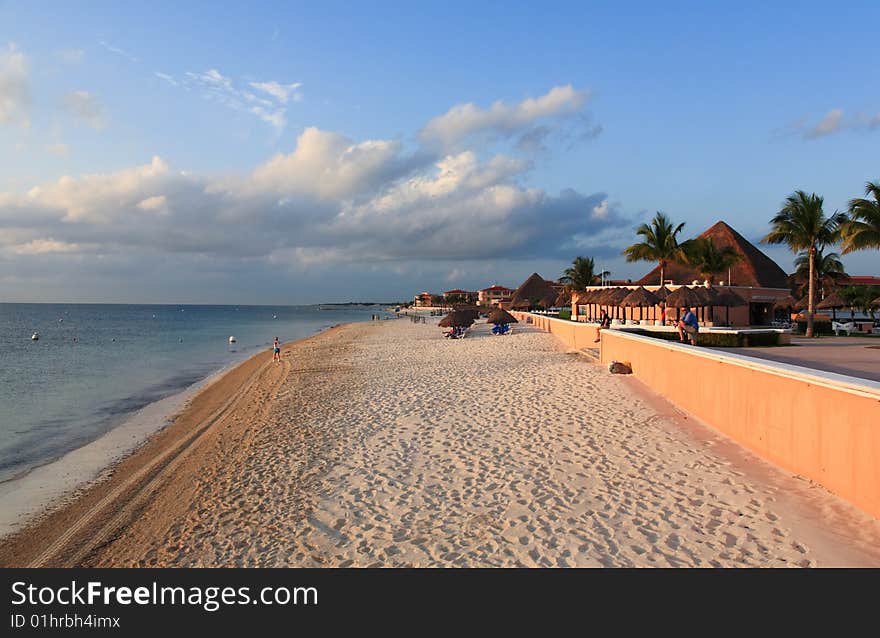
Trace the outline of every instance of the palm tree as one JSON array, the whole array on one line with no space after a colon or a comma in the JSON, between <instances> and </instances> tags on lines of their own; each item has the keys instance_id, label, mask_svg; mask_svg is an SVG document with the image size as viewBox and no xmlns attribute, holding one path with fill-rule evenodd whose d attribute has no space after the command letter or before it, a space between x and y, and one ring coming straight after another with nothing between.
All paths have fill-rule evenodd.
<instances>
[{"instance_id":1,"label":"palm tree","mask_svg":"<svg viewBox=\"0 0 880 638\"><path fill-rule=\"evenodd\" d=\"M594 259L591 257L578 256L572 261L572 266L565 269L562 277L559 278L559 282L565 284L572 290L582 290L588 286L594 285L600 281L601 277L609 275L607 271L600 273L596 273Z\"/></svg>"},{"instance_id":2,"label":"palm tree","mask_svg":"<svg viewBox=\"0 0 880 638\"><path fill-rule=\"evenodd\" d=\"M699 237L682 243L680 247L683 262L698 272L700 276L713 284L716 275L725 272L742 258L732 247L728 246L719 249L709 237Z\"/></svg>"},{"instance_id":3,"label":"palm tree","mask_svg":"<svg viewBox=\"0 0 880 638\"><path fill-rule=\"evenodd\" d=\"M848 276L838 254L834 252L825 253L822 247L818 247L814 258L814 270L815 280L820 287L820 297L824 298L827 291L835 287L840 280ZM796 271L795 278L799 283L802 296L809 281L809 251L800 252L795 260Z\"/></svg>"},{"instance_id":4,"label":"palm tree","mask_svg":"<svg viewBox=\"0 0 880 638\"><path fill-rule=\"evenodd\" d=\"M837 212L826 218L823 208L824 199L814 193L809 195L800 189L786 199L781 209L771 220L772 230L762 239L762 243L785 244L794 252L806 251L808 258L808 302L806 336L813 337L813 320L815 309L815 257L820 247L837 243L840 225L846 220L845 215Z\"/></svg>"},{"instance_id":5,"label":"palm tree","mask_svg":"<svg viewBox=\"0 0 880 638\"><path fill-rule=\"evenodd\" d=\"M677 260L680 256L680 251L676 237L682 230L685 224L681 223L675 227L664 213L658 211L655 215L650 224L643 224L636 229L636 234L645 238L642 242L625 248L623 254L628 262L643 261L649 261L658 262L660 269L660 285L664 284L666 267L670 261Z\"/></svg>"},{"instance_id":6,"label":"palm tree","mask_svg":"<svg viewBox=\"0 0 880 638\"><path fill-rule=\"evenodd\" d=\"M850 200L848 207L850 219L841 225L841 234L843 241L842 250L844 254L857 250L868 249L880 249L880 182L867 182L865 193L866 197L873 196L874 200L858 198Z\"/></svg>"}]
</instances>

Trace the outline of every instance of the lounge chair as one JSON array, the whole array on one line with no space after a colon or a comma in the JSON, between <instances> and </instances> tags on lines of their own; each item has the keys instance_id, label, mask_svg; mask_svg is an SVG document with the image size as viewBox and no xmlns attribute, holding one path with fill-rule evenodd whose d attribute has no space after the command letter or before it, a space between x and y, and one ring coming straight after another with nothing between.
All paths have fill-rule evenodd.
<instances>
[{"instance_id":1,"label":"lounge chair","mask_svg":"<svg viewBox=\"0 0 880 638\"><path fill-rule=\"evenodd\" d=\"M832 329L835 334L839 336L840 332L846 332L848 337L851 333L851 332L855 331L855 326L854 322L847 322L845 323L834 321L832 323Z\"/></svg>"}]
</instances>

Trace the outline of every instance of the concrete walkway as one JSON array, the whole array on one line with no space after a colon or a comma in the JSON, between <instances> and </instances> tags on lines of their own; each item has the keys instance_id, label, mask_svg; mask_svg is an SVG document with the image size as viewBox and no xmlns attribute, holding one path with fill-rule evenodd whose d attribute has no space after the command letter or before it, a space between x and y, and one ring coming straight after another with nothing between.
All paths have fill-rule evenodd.
<instances>
[{"instance_id":1,"label":"concrete walkway","mask_svg":"<svg viewBox=\"0 0 880 638\"><path fill-rule=\"evenodd\" d=\"M840 337L825 336L811 339L801 338L793 338L791 347L769 347L723 348L724 352L732 352L763 359L801 366L880 382L880 337Z\"/></svg>"}]
</instances>

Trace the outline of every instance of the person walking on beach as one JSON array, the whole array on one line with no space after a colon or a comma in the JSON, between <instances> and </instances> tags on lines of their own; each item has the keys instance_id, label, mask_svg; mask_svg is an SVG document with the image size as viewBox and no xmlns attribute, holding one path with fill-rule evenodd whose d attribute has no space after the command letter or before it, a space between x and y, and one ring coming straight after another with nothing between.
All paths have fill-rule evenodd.
<instances>
[{"instance_id":1,"label":"person walking on beach","mask_svg":"<svg viewBox=\"0 0 880 638\"><path fill-rule=\"evenodd\" d=\"M609 328L611 323L611 320L606 310L602 310L602 315L599 326L597 330L597 336L594 342L600 342L600 334L601 330Z\"/></svg>"},{"instance_id":2,"label":"person walking on beach","mask_svg":"<svg viewBox=\"0 0 880 638\"><path fill-rule=\"evenodd\" d=\"M681 342L686 343L685 333L687 337L692 345L696 345L696 337L699 330L699 323L696 316L690 308L682 308L685 312L678 324L678 330Z\"/></svg>"},{"instance_id":3,"label":"person walking on beach","mask_svg":"<svg viewBox=\"0 0 880 638\"><path fill-rule=\"evenodd\" d=\"M280 362L281 360L280 351L280 347L279 338L276 336L273 343L273 362L276 361Z\"/></svg>"}]
</instances>

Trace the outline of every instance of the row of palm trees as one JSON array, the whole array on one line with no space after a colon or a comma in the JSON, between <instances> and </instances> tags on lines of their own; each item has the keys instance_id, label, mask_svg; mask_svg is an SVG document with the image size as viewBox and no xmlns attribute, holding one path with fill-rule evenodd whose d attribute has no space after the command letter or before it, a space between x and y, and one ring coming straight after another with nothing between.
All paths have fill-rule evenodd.
<instances>
[{"instance_id":1,"label":"row of palm trees","mask_svg":"<svg viewBox=\"0 0 880 638\"><path fill-rule=\"evenodd\" d=\"M825 251L840 242L843 254L858 250L880 249L880 182L867 182L864 197L850 200L847 213L836 212L826 217L823 197L798 190L786 198L781 209L771 220L771 231L762 239L762 243L787 245L797 256L795 263L799 273L806 273L808 301L806 335L812 336L817 281L833 280L845 274L838 254ZM651 221L638 227L636 233L643 240L624 249L623 254L629 262L645 261L658 263L660 270L660 285L664 283L666 270L671 263L685 263L710 282L742 258L730 247L719 248L708 238L695 238L679 244L677 238L684 228L684 223L674 224L663 212L657 212ZM596 273L594 259L580 256L576 258L559 280L574 290L597 284L608 272Z\"/></svg>"}]
</instances>

